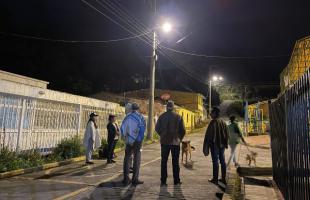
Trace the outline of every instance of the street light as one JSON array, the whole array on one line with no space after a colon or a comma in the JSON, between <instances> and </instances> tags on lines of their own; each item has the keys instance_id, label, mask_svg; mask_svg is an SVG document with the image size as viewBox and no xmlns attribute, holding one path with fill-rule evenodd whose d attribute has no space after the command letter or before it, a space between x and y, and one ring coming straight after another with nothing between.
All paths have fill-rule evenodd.
<instances>
[{"instance_id":1,"label":"street light","mask_svg":"<svg viewBox=\"0 0 310 200\"><path fill-rule=\"evenodd\" d=\"M151 60L150 73L150 83L149 100L148 119L148 124L147 139L152 139L153 137L153 132L154 122L153 120L154 106L155 80L155 70L157 57L156 52L157 45L156 40L156 33L154 28L153 35L153 47ZM164 32L167 33L171 31L172 30L172 26L169 22L165 22L161 27Z\"/></svg>"},{"instance_id":2,"label":"street light","mask_svg":"<svg viewBox=\"0 0 310 200\"><path fill-rule=\"evenodd\" d=\"M162 26L162 30L166 33L170 32L172 30L172 26L169 22L165 22Z\"/></svg>"},{"instance_id":3,"label":"street light","mask_svg":"<svg viewBox=\"0 0 310 200\"><path fill-rule=\"evenodd\" d=\"M214 82L223 81L223 77L222 76L218 76L214 75L212 78L212 79L209 80L209 115L211 112L212 107L211 105L211 101L212 97L211 99L212 87L212 82Z\"/></svg>"}]
</instances>

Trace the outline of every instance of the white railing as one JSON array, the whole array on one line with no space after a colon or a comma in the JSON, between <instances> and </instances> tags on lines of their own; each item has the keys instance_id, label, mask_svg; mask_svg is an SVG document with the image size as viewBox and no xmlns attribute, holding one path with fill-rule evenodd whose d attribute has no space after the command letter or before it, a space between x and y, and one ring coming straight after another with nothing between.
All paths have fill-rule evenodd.
<instances>
[{"instance_id":1,"label":"white railing","mask_svg":"<svg viewBox=\"0 0 310 200\"><path fill-rule=\"evenodd\" d=\"M0 92L0 143L1 147L7 147L11 150L18 151L37 149L44 153L50 152L61 140L72 137L76 135L82 137L85 130L88 117L91 112L95 112L99 114L99 125L100 133L104 139L106 136L106 126L109 113L110 114L117 114L120 121L124 115L124 109L117 104L90 99L87 105L83 104L79 104L61 101L51 100L40 98L36 98ZM73 95L62 93L61 94L72 97ZM95 106L91 106L92 102L96 102ZM84 103L85 97L79 97L83 99L82 103ZM106 105L101 107L100 105Z\"/></svg>"}]
</instances>

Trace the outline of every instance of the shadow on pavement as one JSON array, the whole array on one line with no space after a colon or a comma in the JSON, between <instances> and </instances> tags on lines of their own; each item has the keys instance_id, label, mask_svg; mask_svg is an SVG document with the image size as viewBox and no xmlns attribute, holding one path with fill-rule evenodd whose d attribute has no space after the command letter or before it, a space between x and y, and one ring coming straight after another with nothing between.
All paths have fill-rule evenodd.
<instances>
[{"instance_id":1,"label":"shadow on pavement","mask_svg":"<svg viewBox=\"0 0 310 200\"><path fill-rule=\"evenodd\" d=\"M160 189L159 198L158 198L159 200L176 199L185 199L185 198L182 191L181 186L178 185L173 187L173 193L172 195L169 191L168 193L168 187L166 186L161 186Z\"/></svg>"},{"instance_id":2,"label":"shadow on pavement","mask_svg":"<svg viewBox=\"0 0 310 200\"><path fill-rule=\"evenodd\" d=\"M183 165L186 169L191 170L195 170L194 167L194 163L197 161L190 161L186 164L183 163Z\"/></svg>"},{"instance_id":3,"label":"shadow on pavement","mask_svg":"<svg viewBox=\"0 0 310 200\"><path fill-rule=\"evenodd\" d=\"M121 175L109 182L102 183L97 186L90 195L89 198L83 198L84 200L89 199L120 199L129 200L133 199L136 189L136 187L131 184L127 186L124 186L122 182L122 179L123 175Z\"/></svg>"}]
</instances>

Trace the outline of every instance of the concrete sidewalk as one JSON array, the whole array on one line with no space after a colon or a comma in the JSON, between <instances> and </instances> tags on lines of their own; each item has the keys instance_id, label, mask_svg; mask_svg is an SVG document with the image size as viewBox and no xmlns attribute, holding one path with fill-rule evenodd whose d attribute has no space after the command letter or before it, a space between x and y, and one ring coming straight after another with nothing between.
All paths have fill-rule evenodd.
<instances>
[{"instance_id":1,"label":"concrete sidewalk","mask_svg":"<svg viewBox=\"0 0 310 200\"><path fill-rule=\"evenodd\" d=\"M261 136L251 136L245 138L248 144L252 146L247 148L243 145L239 145L237 154L238 156L238 162L242 168L250 168L246 169L254 175L246 175L240 174L243 180L242 188L241 189L244 193L245 199L250 200L269 200L280 199L275 189L272 185L272 174L260 176L256 175L261 168L267 168L271 169L272 167L271 151L270 146L270 139L268 135L263 135ZM257 153L256 164L256 169L253 164L251 167L248 166L248 162L246 161L246 157L249 151L253 151ZM235 168L231 168L231 170L236 170ZM258 147L252 147L256 145ZM265 169L261 171L266 171Z\"/></svg>"},{"instance_id":2,"label":"concrete sidewalk","mask_svg":"<svg viewBox=\"0 0 310 200\"><path fill-rule=\"evenodd\" d=\"M92 166L85 166L83 162L76 163L61 167L31 174L27 174L8 179L0 180L0 199L217 199L223 192L221 188L208 182L211 177L212 171L211 157L204 157L202 150L202 146L204 134L192 134L189 138L196 151L192 151L192 161L187 165L181 165L181 180L184 184L175 187L173 184L171 162L171 157L170 155L168 166L168 187L160 187L160 147L159 143L150 145L144 147L142 153L142 161L140 175L140 179L146 183L135 187L131 185L125 187L121 184L122 176L122 169L123 153L120 153L116 164L108 165L102 160L95 161L96 164Z\"/></svg>"}]
</instances>

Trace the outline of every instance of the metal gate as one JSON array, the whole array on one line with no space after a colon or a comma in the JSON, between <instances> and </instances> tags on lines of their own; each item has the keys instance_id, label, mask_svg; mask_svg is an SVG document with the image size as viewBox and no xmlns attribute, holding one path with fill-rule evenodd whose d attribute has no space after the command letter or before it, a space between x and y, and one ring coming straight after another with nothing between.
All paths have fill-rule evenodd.
<instances>
[{"instance_id":1,"label":"metal gate","mask_svg":"<svg viewBox=\"0 0 310 200\"><path fill-rule=\"evenodd\" d=\"M307 200L310 199L310 134L309 130L310 122L310 73L308 71L287 91L275 101L269 104L270 113L271 133L272 158L273 164L273 173L274 179L285 198L286 199L303 199Z\"/></svg>"},{"instance_id":2,"label":"metal gate","mask_svg":"<svg viewBox=\"0 0 310 200\"><path fill-rule=\"evenodd\" d=\"M68 103L64 102L40 99L8 94L4 93L0 93L0 147L7 147L11 150L22 151L24 150L37 149L44 153L50 152L61 140L77 135L81 137L83 135L90 112L95 112L99 113L99 121L98 125L102 136L104 139L106 136L106 126L109 113L110 114L117 114L121 120L124 115L124 110L122 109L103 108L86 105Z\"/></svg>"}]
</instances>

